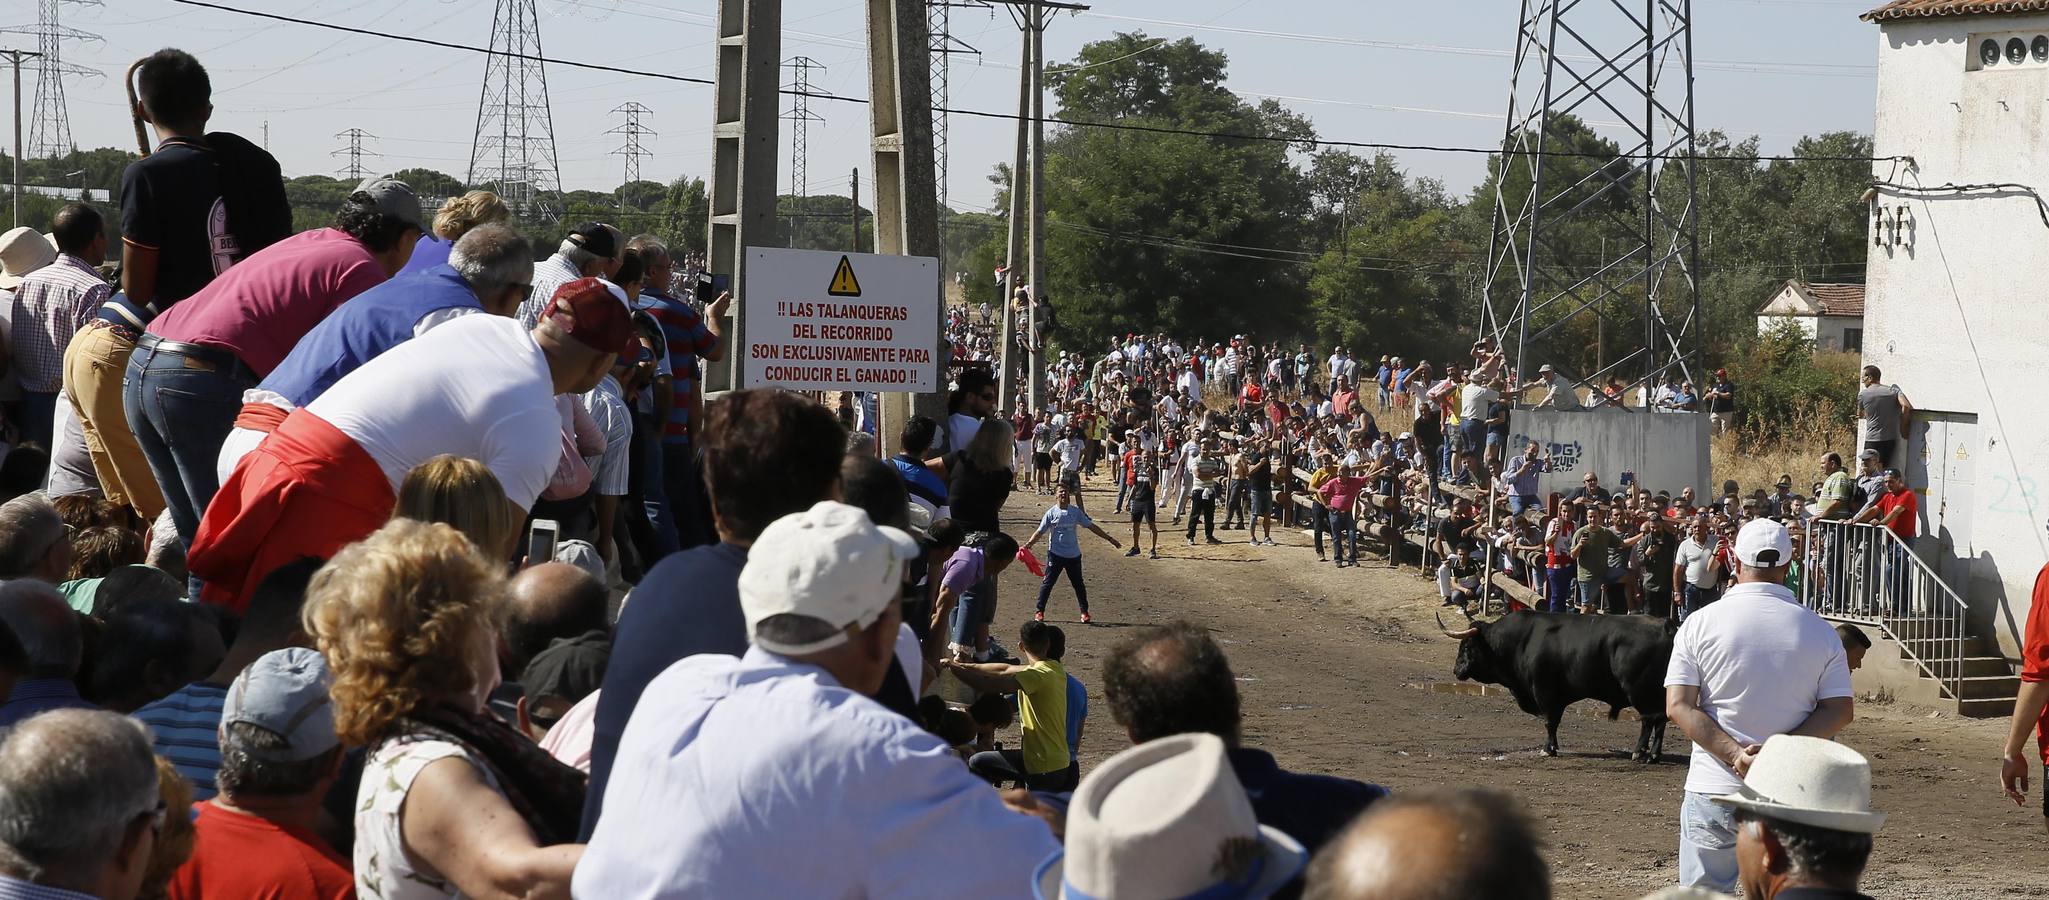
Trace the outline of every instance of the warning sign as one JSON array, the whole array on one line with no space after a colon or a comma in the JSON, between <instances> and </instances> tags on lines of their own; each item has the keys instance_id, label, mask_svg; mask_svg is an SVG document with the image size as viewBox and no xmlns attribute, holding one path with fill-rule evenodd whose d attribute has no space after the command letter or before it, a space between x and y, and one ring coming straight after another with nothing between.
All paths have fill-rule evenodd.
<instances>
[{"instance_id":1,"label":"warning sign","mask_svg":"<svg viewBox=\"0 0 2049 900\"><path fill-rule=\"evenodd\" d=\"M817 390L893 392L930 392L940 389L938 260L927 258L750 247L743 314L744 350L742 378L746 386Z\"/></svg>"},{"instance_id":2,"label":"warning sign","mask_svg":"<svg viewBox=\"0 0 2049 900\"><path fill-rule=\"evenodd\" d=\"M858 297L862 294L861 289L848 257L842 254L827 293L833 296Z\"/></svg>"}]
</instances>

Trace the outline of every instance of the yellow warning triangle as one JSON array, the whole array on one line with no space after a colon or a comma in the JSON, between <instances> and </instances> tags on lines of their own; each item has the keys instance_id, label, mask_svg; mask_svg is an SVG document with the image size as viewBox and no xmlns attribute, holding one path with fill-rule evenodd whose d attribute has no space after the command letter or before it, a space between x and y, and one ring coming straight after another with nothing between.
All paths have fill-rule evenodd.
<instances>
[{"instance_id":1,"label":"yellow warning triangle","mask_svg":"<svg viewBox=\"0 0 2049 900\"><path fill-rule=\"evenodd\" d=\"M859 297L862 292L848 257L843 254L834 273L828 289L828 294L834 296Z\"/></svg>"}]
</instances>

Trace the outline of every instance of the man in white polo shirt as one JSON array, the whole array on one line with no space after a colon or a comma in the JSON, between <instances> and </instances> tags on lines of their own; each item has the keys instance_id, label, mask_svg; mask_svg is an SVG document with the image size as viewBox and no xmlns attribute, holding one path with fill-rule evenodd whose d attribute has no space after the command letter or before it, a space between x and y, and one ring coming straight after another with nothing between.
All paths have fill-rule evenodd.
<instances>
[{"instance_id":1,"label":"man in white polo shirt","mask_svg":"<svg viewBox=\"0 0 2049 900\"><path fill-rule=\"evenodd\" d=\"M1680 883L1732 893L1738 876L1733 811L1710 802L1710 798L1737 792L1764 739L1781 734L1831 738L1854 719L1851 680L1841 641L1828 623L1801 605L1783 583L1793 553L1788 529L1771 519L1758 519L1745 526L1735 538L1737 582L1715 603L1689 616L1677 633L1666 678L1668 715L1695 742L1680 817Z\"/></svg>"}]
</instances>

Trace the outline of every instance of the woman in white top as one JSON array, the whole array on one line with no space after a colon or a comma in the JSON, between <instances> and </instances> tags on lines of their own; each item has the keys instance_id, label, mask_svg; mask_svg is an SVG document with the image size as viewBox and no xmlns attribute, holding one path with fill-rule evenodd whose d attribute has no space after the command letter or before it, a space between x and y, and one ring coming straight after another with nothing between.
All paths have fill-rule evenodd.
<instances>
[{"instance_id":1,"label":"woman in white top","mask_svg":"<svg viewBox=\"0 0 2049 900\"><path fill-rule=\"evenodd\" d=\"M357 802L354 866L358 896L370 900L425 900L462 897L569 897L572 872L585 848L572 844L587 781L483 710L498 677L494 615L504 593L504 579L461 533L447 525L399 519L339 553L313 579L306 602L304 624L329 662L336 733L346 744L370 749Z\"/></svg>"}]
</instances>

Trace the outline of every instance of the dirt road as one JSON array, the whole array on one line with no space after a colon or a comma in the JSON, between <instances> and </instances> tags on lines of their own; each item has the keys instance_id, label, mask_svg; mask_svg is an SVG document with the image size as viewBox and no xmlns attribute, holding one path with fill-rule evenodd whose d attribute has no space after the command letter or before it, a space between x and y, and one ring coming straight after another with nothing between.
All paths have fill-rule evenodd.
<instances>
[{"instance_id":1,"label":"dirt road","mask_svg":"<svg viewBox=\"0 0 2049 900\"><path fill-rule=\"evenodd\" d=\"M1281 547L1251 547L1244 531L1219 531L1227 546L1192 546L1162 522L1161 560L1126 558L1092 535L1081 534L1096 625L1082 626L1065 581L1053 593L1048 616L1069 633L1068 669L1088 685L1093 711L1082 752L1084 771L1127 744L1102 702L1100 675L1104 655L1135 626L1182 618L1210 627L1225 645L1242 690L1246 744L1271 750L1286 768L1342 775L1404 789L1451 784L1489 785L1511 791L1527 804L1542 833L1561 898L1636 898L1676 879L1676 819L1690 746L1676 727L1668 733L1666 765L1644 766L1626 759L1638 732L1634 721L1609 722L1591 703L1575 706L1560 729L1561 758L1541 756L1542 722L1519 711L1504 693L1477 695L1447 687L1455 646L1434 629L1435 588L1411 569L1395 572L1376 564L1340 570L1318 562L1300 531L1274 532ZM2039 800L2020 810L1998 796L1995 774L2004 721L1977 721L1859 700L1858 719L1840 738L1873 759L1877 807L1889 814L1863 888L1877 898L2049 897ZM1038 584L1020 565L1004 574L996 635L1009 646L1030 609ZM1023 541L1050 500L1027 493L1013 494L1005 525ZM1129 518L1109 515L1115 495L1096 491L1107 479L1091 483L1087 508L1121 541L1129 537Z\"/></svg>"}]
</instances>

